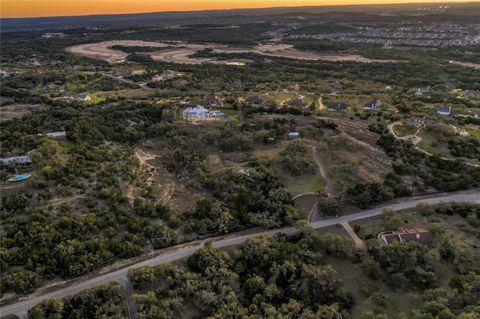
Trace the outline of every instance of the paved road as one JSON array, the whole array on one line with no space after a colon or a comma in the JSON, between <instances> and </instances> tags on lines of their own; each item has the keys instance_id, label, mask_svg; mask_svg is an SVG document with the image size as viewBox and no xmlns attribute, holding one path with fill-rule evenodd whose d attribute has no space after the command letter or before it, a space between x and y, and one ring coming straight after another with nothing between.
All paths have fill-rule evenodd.
<instances>
[{"instance_id":1,"label":"paved road","mask_svg":"<svg viewBox=\"0 0 480 319\"><path fill-rule=\"evenodd\" d=\"M27 299L0 308L0 315L5 316L11 314L19 314L24 313L39 303L47 299L54 298L61 298L66 296L75 294L83 290L98 286L113 281L122 281L126 276L129 268L134 268L144 266L153 266L178 260L188 257L201 247L202 242L196 242L178 246L163 250L162 253L151 258L131 265L131 266L124 268L89 279L73 283L69 286L40 295L27 297ZM384 209L389 209L394 211L412 208L421 203L434 204L443 202L460 201L468 201L480 204L480 191L477 190L469 192L438 195L427 198L415 199L409 199L401 202L363 211L358 213L315 222L309 224L313 229L318 229L347 222L351 222L384 214ZM216 237L210 239L214 247L221 248L240 244L251 238L263 235L270 236L281 233L288 234L293 234L299 230L293 227L279 229L266 231L244 235L233 235L225 237Z\"/></svg>"}]
</instances>

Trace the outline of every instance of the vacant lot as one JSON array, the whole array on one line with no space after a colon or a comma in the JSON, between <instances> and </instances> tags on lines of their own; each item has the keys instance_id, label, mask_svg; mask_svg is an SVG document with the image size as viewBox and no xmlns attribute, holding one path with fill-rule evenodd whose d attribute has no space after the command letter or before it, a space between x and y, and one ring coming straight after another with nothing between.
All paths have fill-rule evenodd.
<instances>
[{"instance_id":1,"label":"vacant lot","mask_svg":"<svg viewBox=\"0 0 480 319\"><path fill-rule=\"evenodd\" d=\"M0 106L0 122L3 122L17 118L21 118L21 117L34 111L38 111L47 108L47 105L37 104L13 104L9 105Z\"/></svg>"},{"instance_id":2,"label":"vacant lot","mask_svg":"<svg viewBox=\"0 0 480 319\"><path fill-rule=\"evenodd\" d=\"M204 63L221 64L240 65L250 62L247 60L219 60L209 57L192 57L193 54L202 50L209 49L216 53L253 53L267 56L289 58L303 60L347 61L367 63L373 62L382 63L402 62L395 60L382 60L370 59L359 55L349 54L321 54L319 53L294 49L292 45L282 44L261 44L254 47L240 47L217 44L194 44L179 42L172 44L142 41L124 40L118 40L114 41L109 41L83 44L67 47L66 51L72 53L92 58L101 59L111 63L116 63L123 62L129 54L122 51L112 49L113 46L152 47L159 47L158 51L146 53L151 56L154 60L159 61L184 64L200 64Z\"/></svg>"}]
</instances>

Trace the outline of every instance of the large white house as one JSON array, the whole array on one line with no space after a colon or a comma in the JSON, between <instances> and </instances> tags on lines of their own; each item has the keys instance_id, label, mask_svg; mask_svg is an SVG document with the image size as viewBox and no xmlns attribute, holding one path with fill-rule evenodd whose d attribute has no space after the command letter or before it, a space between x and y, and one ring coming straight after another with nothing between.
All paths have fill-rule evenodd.
<instances>
[{"instance_id":1,"label":"large white house","mask_svg":"<svg viewBox=\"0 0 480 319\"><path fill-rule=\"evenodd\" d=\"M189 120L204 120L209 117L209 110L203 107L203 106L198 105L194 107L189 107L185 109L182 113L184 119Z\"/></svg>"}]
</instances>

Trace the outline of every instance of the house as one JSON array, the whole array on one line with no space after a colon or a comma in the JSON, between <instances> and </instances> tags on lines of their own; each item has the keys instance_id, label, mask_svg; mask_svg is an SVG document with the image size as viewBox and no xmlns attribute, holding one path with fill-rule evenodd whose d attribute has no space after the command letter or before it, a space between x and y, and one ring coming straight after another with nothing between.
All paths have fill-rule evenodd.
<instances>
[{"instance_id":1,"label":"house","mask_svg":"<svg viewBox=\"0 0 480 319\"><path fill-rule=\"evenodd\" d=\"M477 112L474 116L475 119L480 119L480 111L478 114Z\"/></svg>"},{"instance_id":2,"label":"house","mask_svg":"<svg viewBox=\"0 0 480 319\"><path fill-rule=\"evenodd\" d=\"M40 37L45 38L62 38L66 35L63 33L45 33Z\"/></svg>"},{"instance_id":3,"label":"house","mask_svg":"<svg viewBox=\"0 0 480 319\"><path fill-rule=\"evenodd\" d=\"M364 110L367 111L373 111L380 107L381 107L382 103L377 99L372 100L364 104Z\"/></svg>"},{"instance_id":4,"label":"house","mask_svg":"<svg viewBox=\"0 0 480 319\"><path fill-rule=\"evenodd\" d=\"M425 118L415 117L411 117L413 118L409 118L407 122L410 125L412 125L418 128L423 127L425 127L437 125L437 122L433 120Z\"/></svg>"},{"instance_id":5,"label":"house","mask_svg":"<svg viewBox=\"0 0 480 319\"><path fill-rule=\"evenodd\" d=\"M218 97L215 95L211 94L204 97L204 101L210 105L215 106L223 106L223 101Z\"/></svg>"},{"instance_id":6,"label":"house","mask_svg":"<svg viewBox=\"0 0 480 319\"><path fill-rule=\"evenodd\" d=\"M452 114L452 110L450 106L443 105L433 110L433 113L438 115L445 116L450 116Z\"/></svg>"},{"instance_id":7,"label":"house","mask_svg":"<svg viewBox=\"0 0 480 319\"><path fill-rule=\"evenodd\" d=\"M293 98L295 99L291 99L288 103L288 107L297 108L306 108L308 107L308 103L306 103L303 99L297 98Z\"/></svg>"},{"instance_id":8,"label":"house","mask_svg":"<svg viewBox=\"0 0 480 319\"><path fill-rule=\"evenodd\" d=\"M57 139L61 140L65 140L66 138L66 132L64 131L57 131L59 132L54 132L46 133L45 136L46 136Z\"/></svg>"},{"instance_id":9,"label":"house","mask_svg":"<svg viewBox=\"0 0 480 319\"><path fill-rule=\"evenodd\" d=\"M26 155L22 155L24 156L16 156L4 158L0 158L0 165L5 166L10 166L17 165L27 166L32 164L32 162L30 156Z\"/></svg>"},{"instance_id":10,"label":"house","mask_svg":"<svg viewBox=\"0 0 480 319\"><path fill-rule=\"evenodd\" d=\"M264 103L264 102L261 96L257 95L253 96L250 96L245 99L245 103L246 103L250 105L260 105Z\"/></svg>"},{"instance_id":11,"label":"house","mask_svg":"<svg viewBox=\"0 0 480 319\"><path fill-rule=\"evenodd\" d=\"M204 120L208 118L209 116L209 110L205 108L202 106L198 106L194 107L189 107L185 109L182 113L184 119L189 120Z\"/></svg>"},{"instance_id":12,"label":"house","mask_svg":"<svg viewBox=\"0 0 480 319\"><path fill-rule=\"evenodd\" d=\"M340 102L333 102L335 103L331 103L327 104L327 109L331 111L343 111L347 109L347 107L346 103Z\"/></svg>"},{"instance_id":13,"label":"house","mask_svg":"<svg viewBox=\"0 0 480 319\"><path fill-rule=\"evenodd\" d=\"M414 94L418 95L422 95L430 92L430 86L423 86L418 88L416 93Z\"/></svg>"},{"instance_id":14,"label":"house","mask_svg":"<svg viewBox=\"0 0 480 319\"><path fill-rule=\"evenodd\" d=\"M82 93L78 94L74 93L68 93L61 97L62 100L71 101L75 101L86 102L91 100L91 98L90 94L86 93Z\"/></svg>"},{"instance_id":15,"label":"house","mask_svg":"<svg viewBox=\"0 0 480 319\"><path fill-rule=\"evenodd\" d=\"M218 110L213 110L215 111L210 111L208 115L209 115L209 117L217 118L224 117L225 117L225 114L222 112Z\"/></svg>"},{"instance_id":16,"label":"house","mask_svg":"<svg viewBox=\"0 0 480 319\"><path fill-rule=\"evenodd\" d=\"M12 73L2 70L0 70L0 78L5 78L10 77L10 76Z\"/></svg>"},{"instance_id":17,"label":"house","mask_svg":"<svg viewBox=\"0 0 480 319\"><path fill-rule=\"evenodd\" d=\"M343 90L343 86L338 82L332 82L334 83L329 83L329 86L334 89L338 91L339 91Z\"/></svg>"},{"instance_id":18,"label":"house","mask_svg":"<svg viewBox=\"0 0 480 319\"><path fill-rule=\"evenodd\" d=\"M379 239L382 244L387 245L393 242L403 242L401 243L410 242L416 242L422 244L428 244L432 242L432 234L428 230L421 228L408 228L410 229L405 229L393 231L388 231L380 233L378 236Z\"/></svg>"},{"instance_id":19,"label":"house","mask_svg":"<svg viewBox=\"0 0 480 319\"><path fill-rule=\"evenodd\" d=\"M137 70L133 70L130 72L130 76L135 76L142 75L146 73L146 70L142 69L135 69Z\"/></svg>"},{"instance_id":20,"label":"house","mask_svg":"<svg viewBox=\"0 0 480 319\"><path fill-rule=\"evenodd\" d=\"M293 132L288 132L287 135L288 138L291 139L295 139L300 137L300 133L296 131L291 131Z\"/></svg>"},{"instance_id":21,"label":"house","mask_svg":"<svg viewBox=\"0 0 480 319\"><path fill-rule=\"evenodd\" d=\"M475 89L477 90L464 90L460 95L461 97L465 97L480 98L480 89Z\"/></svg>"},{"instance_id":22,"label":"house","mask_svg":"<svg viewBox=\"0 0 480 319\"><path fill-rule=\"evenodd\" d=\"M391 91L392 89L393 88L389 85L387 85L384 89L387 91Z\"/></svg>"},{"instance_id":23,"label":"house","mask_svg":"<svg viewBox=\"0 0 480 319\"><path fill-rule=\"evenodd\" d=\"M174 71L172 70L166 69L168 70L165 70L159 75L154 76L152 79L152 81L156 82L161 81L163 81L170 78L174 76Z\"/></svg>"}]
</instances>

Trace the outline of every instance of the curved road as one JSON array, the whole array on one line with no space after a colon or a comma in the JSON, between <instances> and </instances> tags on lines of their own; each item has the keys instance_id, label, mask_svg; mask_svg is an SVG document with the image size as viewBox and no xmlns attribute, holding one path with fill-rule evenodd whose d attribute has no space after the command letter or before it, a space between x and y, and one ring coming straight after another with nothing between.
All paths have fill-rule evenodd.
<instances>
[{"instance_id":1,"label":"curved road","mask_svg":"<svg viewBox=\"0 0 480 319\"><path fill-rule=\"evenodd\" d=\"M414 146L416 150L420 151L428 156L432 156L435 155L421 148L416 144L419 144L422 140L421 136L416 135L419 133L420 129L419 129L412 135L408 135L401 137L396 134L394 130L394 126L401 124L401 122L394 122L387 125L388 129L391 134L397 139L404 140L410 140ZM480 167L480 164L476 164L471 162L467 159L463 159L463 161L467 166L476 167ZM450 161L456 161L458 160L462 158L456 158L441 156L439 157L443 160Z\"/></svg>"},{"instance_id":2,"label":"curved road","mask_svg":"<svg viewBox=\"0 0 480 319\"><path fill-rule=\"evenodd\" d=\"M23 316L33 307L44 300L52 298L61 298L78 293L83 290L91 288L113 281L117 281L121 282L125 279L129 269L144 266L153 266L178 260L185 258L191 255L201 247L203 242L197 241L192 243L181 245L158 251L157 254L148 259L130 265L130 266L108 273L99 275L89 279L84 279L81 281L71 282L69 286L39 295L35 295L29 296L15 303L0 308L0 316L6 316L12 314ZM308 225L314 229L318 229L343 223L347 223L377 216L384 214L385 209L395 211L413 208L420 203L433 204L455 201L466 201L480 203L480 190L474 190L474 191L451 194L441 194L424 198L412 198L399 202L349 215L339 217L310 223ZM270 236L281 233L286 234L293 234L299 230L294 227L289 227L278 229L265 231L244 235L234 235L219 237L209 238L215 248L221 248L240 244L251 238L262 236Z\"/></svg>"}]
</instances>

